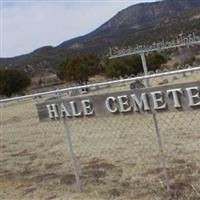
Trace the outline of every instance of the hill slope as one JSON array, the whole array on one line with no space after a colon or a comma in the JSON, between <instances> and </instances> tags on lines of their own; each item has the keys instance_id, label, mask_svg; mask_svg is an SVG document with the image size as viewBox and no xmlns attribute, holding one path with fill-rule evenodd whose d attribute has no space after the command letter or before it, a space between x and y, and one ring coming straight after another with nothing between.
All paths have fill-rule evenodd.
<instances>
[{"instance_id":1,"label":"hill slope","mask_svg":"<svg viewBox=\"0 0 200 200\"><path fill-rule=\"evenodd\" d=\"M12 58L0 58L0 62L1 66L14 67L21 68L28 72L35 73L49 69L54 69L67 57L83 53L88 53L95 52L99 54L102 54L107 52L109 46L122 45L132 45L150 43L154 41L158 41L164 38L171 38L180 33L189 33L194 32L198 34L200 33L200 0L165 0L160 2L148 3L144 3L131 6L121 11L107 22L94 31L87 35L64 42L56 47L49 46L40 48L29 54L24 55Z\"/></svg>"}]
</instances>

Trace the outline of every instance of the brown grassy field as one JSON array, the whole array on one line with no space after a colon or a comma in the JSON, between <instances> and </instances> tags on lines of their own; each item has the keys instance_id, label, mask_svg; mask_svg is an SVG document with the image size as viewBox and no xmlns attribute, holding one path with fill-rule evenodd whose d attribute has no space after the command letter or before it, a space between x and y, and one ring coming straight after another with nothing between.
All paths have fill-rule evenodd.
<instances>
[{"instance_id":1,"label":"brown grassy field","mask_svg":"<svg viewBox=\"0 0 200 200\"><path fill-rule=\"evenodd\" d=\"M118 116L112 117L69 120L68 123L71 131L74 150L77 157L81 180L82 189L81 193L76 192L76 187L69 153L68 153L66 136L62 122L52 122L42 123L38 120L35 106L33 100L28 100L8 103L1 106L0 134L1 138L0 149L0 199L5 200L111 200L166 200L167 196L165 186L165 180L160 165L160 159L158 146L153 119L151 114ZM172 199L181 200L200 200L200 110L192 112L187 112L167 113L157 114L158 123L163 143L166 160L166 165L170 180ZM102 89L99 93L103 93L117 90L128 89L124 85L120 87ZM184 77L188 81L195 80ZM182 82L182 79L175 79Z\"/></svg>"}]
</instances>

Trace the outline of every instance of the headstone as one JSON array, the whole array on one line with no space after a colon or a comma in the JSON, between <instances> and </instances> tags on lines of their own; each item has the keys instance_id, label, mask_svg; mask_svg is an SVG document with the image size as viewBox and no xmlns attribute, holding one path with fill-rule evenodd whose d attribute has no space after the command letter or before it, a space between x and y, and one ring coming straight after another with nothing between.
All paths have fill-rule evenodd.
<instances>
[{"instance_id":1,"label":"headstone","mask_svg":"<svg viewBox=\"0 0 200 200\"><path fill-rule=\"evenodd\" d=\"M138 80L130 84L130 89L134 89L145 88L145 85L142 83L143 82Z\"/></svg>"},{"instance_id":2,"label":"headstone","mask_svg":"<svg viewBox=\"0 0 200 200\"><path fill-rule=\"evenodd\" d=\"M163 81L158 84L161 85L168 84L169 83L168 79L164 79Z\"/></svg>"}]
</instances>

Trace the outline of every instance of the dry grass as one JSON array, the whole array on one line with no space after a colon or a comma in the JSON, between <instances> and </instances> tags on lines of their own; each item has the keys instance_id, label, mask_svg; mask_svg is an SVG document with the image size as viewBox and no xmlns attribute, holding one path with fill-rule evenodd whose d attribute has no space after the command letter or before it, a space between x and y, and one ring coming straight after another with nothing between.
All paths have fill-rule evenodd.
<instances>
[{"instance_id":1,"label":"dry grass","mask_svg":"<svg viewBox=\"0 0 200 200\"><path fill-rule=\"evenodd\" d=\"M31 100L10 103L1 107L1 118L0 123L1 127L0 162L0 199L5 200L57 200L130 200L166 200L167 198L163 174L159 162L159 152L152 115L148 114L140 115L130 115L113 117L70 120L69 125L71 130L74 149L76 154L81 175L82 189L82 193L77 193L75 189L75 180L71 166L70 156L67 150L65 133L62 122L42 123L38 121L35 105ZM166 155L167 169L169 174L172 193L172 199L181 200L200 200L200 111L194 111L196 112L164 113L157 115L161 135L164 142L164 150ZM110 92L114 88L108 88L98 92ZM115 90L128 89L124 86L120 87L116 87Z\"/></svg>"}]
</instances>

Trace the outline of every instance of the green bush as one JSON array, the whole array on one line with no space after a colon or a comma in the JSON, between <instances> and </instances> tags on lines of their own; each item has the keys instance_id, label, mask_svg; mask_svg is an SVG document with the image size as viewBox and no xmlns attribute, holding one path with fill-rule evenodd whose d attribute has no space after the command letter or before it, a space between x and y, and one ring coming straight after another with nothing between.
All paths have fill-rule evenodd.
<instances>
[{"instance_id":1,"label":"green bush","mask_svg":"<svg viewBox=\"0 0 200 200\"><path fill-rule=\"evenodd\" d=\"M149 54L147 57L147 62L149 72L150 71L155 71L155 70L160 68L161 65L166 63L167 61L166 56L165 58L162 54L156 53L151 53L153 54Z\"/></svg>"},{"instance_id":2,"label":"green bush","mask_svg":"<svg viewBox=\"0 0 200 200\"><path fill-rule=\"evenodd\" d=\"M57 76L62 80L71 82L75 82L81 84L87 83L89 78L90 77L100 73L101 69L100 60L96 55L85 55L83 56L79 56L65 60L59 67L57 71Z\"/></svg>"},{"instance_id":3,"label":"green bush","mask_svg":"<svg viewBox=\"0 0 200 200\"><path fill-rule=\"evenodd\" d=\"M142 72L142 64L140 56L129 56L131 57L120 58L114 59L109 61L107 67L106 65L105 74L108 77L114 78L112 77L118 77L122 76L123 77L127 75L136 74L140 72Z\"/></svg>"},{"instance_id":4,"label":"green bush","mask_svg":"<svg viewBox=\"0 0 200 200\"><path fill-rule=\"evenodd\" d=\"M192 56L188 58L184 61L184 65L188 65L187 64L191 66L193 65L196 60L196 57L194 56Z\"/></svg>"},{"instance_id":5,"label":"green bush","mask_svg":"<svg viewBox=\"0 0 200 200\"><path fill-rule=\"evenodd\" d=\"M11 94L15 94L23 92L31 83L31 81L29 77L24 73L18 70L12 69L3 69L1 70L0 71L0 95L6 96L9 97L13 95Z\"/></svg>"},{"instance_id":6,"label":"green bush","mask_svg":"<svg viewBox=\"0 0 200 200\"><path fill-rule=\"evenodd\" d=\"M139 73L143 72L143 68L141 59L140 55L135 55L121 58L111 59L111 60L103 58L101 59L98 57L94 55L86 55L82 56L78 56L73 58L68 59L60 65L57 71L57 76L62 80L72 82L76 82L80 84L87 83L89 78L89 77L102 73L106 76L110 78L118 77L123 76L121 77L129 76L133 74L136 75ZM155 70L159 68L160 68L161 64L167 63L167 59L162 55L158 53L153 53L146 56L147 60L148 70Z\"/></svg>"},{"instance_id":7,"label":"green bush","mask_svg":"<svg viewBox=\"0 0 200 200\"><path fill-rule=\"evenodd\" d=\"M139 55L135 55L131 56L122 58L117 58L109 61L105 69L105 75L108 77L112 77L110 78L122 76L123 77L127 75L129 76L132 74L136 75L139 73L143 72L143 68L141 58ZM146 56L148 71L159 69L161 65L167 62L167 59L161 54L157 53L153 53Z\"/></svg>"}]
</instances>

